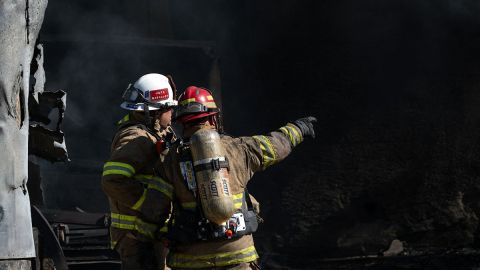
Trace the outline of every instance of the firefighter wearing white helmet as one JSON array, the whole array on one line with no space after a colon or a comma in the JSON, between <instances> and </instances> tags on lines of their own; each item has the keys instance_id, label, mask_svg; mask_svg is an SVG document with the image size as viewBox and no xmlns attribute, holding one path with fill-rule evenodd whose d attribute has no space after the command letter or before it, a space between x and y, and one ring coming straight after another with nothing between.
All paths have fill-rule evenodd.
<instances>
[{"instance_id":1,"label":"firefighter wearing white helmet","mask_svg":"<svg viewBox=\"0 0 480 270\"><path fill-rule=\"evenodd\" d=\"M306 117L295 120L265 135L233 137L217 133L219 110L210 91L202 87L190 86L180 96L175 118L183 127L182 141L175 142L157 169L174 188L173 199L173 222L169 222L168 237L171 244L166 264L174 270L197 269L259 269L256 262L258 258L252 235L258 227L257 212L246 188L248 183L256 172L262 171L286 158L306 137L315 137L313 123L317 121L315 117ZM170 209L170 201L164 203L164 209Z\"/></svg>"},{"instance_id":2,"label":"firefighter wearing white helmet","mask_svg":"<svg viewBox=\"0 0 480 270\"><path fill-rule=\"evenodd\" d=\"M138 269L165 269L165 256L167 250L163 243L163 237L166 232L165 220L169 219L170 209L158 207L165 204L171 199L173 188L169 183L154 174L154 164L160 161L167 151L166 145L175 140L175 135L171 126L172 109L177 105L175 94L175 86L171 77L155 73L151 73L140 77L134 84L130 84L123 94L123 101L120 106L129 112L117 123L118 128L111 145L111 157L103 166L102 187L109 199L111 211L111 238L112 246L120 255L123 270Z\"/></svg>"},{"instance_id":3,"label":"firefighter wearing white helmet","mask_svg":"<svg viewBox=\"0 0 480 270\"><path fill-rule=\"evenodd\" d=\"M175 99L174 87L175 87L171 78L160 74L152 73L151 74L147 74L141 77L132 85L130 84L123 94L124 101L121 105L122 108L127 110L139 112L143 110L145 117L146 124L150 124L152 120L149 112L151 111L164 110L168 108L171 108L177 105L177 101Z\"/></svg>"}]
</instances>

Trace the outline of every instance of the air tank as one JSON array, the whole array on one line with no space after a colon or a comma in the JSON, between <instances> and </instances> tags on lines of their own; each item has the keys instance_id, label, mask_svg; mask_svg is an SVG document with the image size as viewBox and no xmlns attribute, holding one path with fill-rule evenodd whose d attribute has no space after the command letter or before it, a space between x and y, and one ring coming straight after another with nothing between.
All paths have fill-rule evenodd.
<instances>
[{"instance_id":1,"label":"air tank","mask_svg":"<svg viewBox=\"0 0 480 270\"><path fill-rule=\"evenodd\" d=\"M229 173L226 167L227 162L224 150L222 146L219 134L216 130L206 129L201 129L193 134L190 139L191 143L191 150L198 190L198 196L200 196L201 205L205 216L210 221L219 225L224 224L235 212L233 199L229 182Z\"/></svg>"}]
</instances>

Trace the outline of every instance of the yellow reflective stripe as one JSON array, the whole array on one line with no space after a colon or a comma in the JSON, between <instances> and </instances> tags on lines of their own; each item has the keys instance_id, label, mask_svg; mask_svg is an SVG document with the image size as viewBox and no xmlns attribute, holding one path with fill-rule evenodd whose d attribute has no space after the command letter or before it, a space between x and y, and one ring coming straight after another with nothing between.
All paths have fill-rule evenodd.
<instances>
[{"instance_id":1,"label":"yellow reflective stripe","mask_svg":"<svg viewBox=\"0 0 480 270\"><path fill-rule=\"evenodd\" d=\"M111 175L123 175L127 177L131 177L132 175L129 173L123 170L107 170L103 172L102 176Z\"/></svg>"},{"instance_id":2,"label":"yellow reflective stripe","mask_svg":"<svg viewBox=\"0 0 480 270\"><path fill-rule=\"evenodd\" d=\"M279 130L285 135L288 137L292 145L295 146L302 142L303 138L297 130L293 125L289 123L285 126L280 128Z\"/></svg>"},{"instance_id":3,"label":"yellow reflective stripe","mask_svg":"<svg viewBox=\"0 0 480 270\"><path fill-rule=\"evenodd\" d=\"M118 126L119 125L126 122L130 120L130 117L128 113L127 115L125 115L122 119L117 122Z\"/></svg>"},{"instance_id":4,"label":"yellow reflective stripe","mask_svg":"<svg viewBox=\"0 0 480 270\"><path fill-rule=\"evenodd\" d=\"M123 215L115 213L111 213L111 226L116 228L132 230L135 228L134 221L135 223L136 218L135 216L125 215Z\"/></svg>"},{"instance_id":5,"label":"yellow reflective stripe","mask_svg":"<svg viewBox=\"0 0 480 270\"><path fill-rule=\"evenodd\" d=\"M162 228L161 227L159 231L164 233L168 232L168 225L170 218L166 219L166 220L163 227Z\"/></svg>"},{"instance_id":6,"label":"yellow reflective stripe","mask_svg":"<svg viewBox=\"0 0 480 270\"><path fill-rule=\"evenodd\" d=\"M123 175L127 177L132 177L135 173L135 169L130 165L126 163L116 162L107 162L104 164L102 176L116 174Z\"/></svg>"},{"instance_id":7,"label":"yellow reflective stripe","mask_svg":"<svg viewBox=\"0 0 480 270\"><path fill-rule=\"evenodd\" d=\"M154 238L155 236L155 231L157 230L157 226L156 225L145 222L137 218L135 224L135 230L139 231L138 232L143 234L151 238Z\"/></svg>"},{"instance_id":8,"label":"yellow reflective stripe","mask_svg":"<svg viewBox=\"0 0 480 270\"><path fill-rule=\"evenodd\" d=\"M296 127L292 124L288 123L286 127L290 132L291 134L292 132L294 139L295 137L296 144L293 145L295 146L302 142L303 138L303 136L298 132Z\"/></svg>"},{"instance_id":9,"label":"yellow reflective stripe","mask_svg":"<svg viewBox=\"0 0 480 270\"><path fill-rule=\"evenodd\" d=\"M136 210L140 209L140 208L144 202L146 198L147 193L147 189L144 189L144 191L142 195L139 199L131 208L131 209Z\"/></svg>"},{"instance_id":10,"label":"yellow reflective stripe","mask_svg":"<svg viewBox=\"0 0 480 270\"><path fill-rule=\"evenodd\" d=\"M151 177L152 179L153 175L145 175L141 174L137 174L133 177L137 180L142 182L143 183L148 185L151 181Z\"/></svg>"},{"instance_id":11,"label":"yellow reflective stripe","mask_svg":"<svg viewBox=\"0 0 480 270\"><path fill-rule=\"evenodd\" d=\"M254 246L250 246L250 247L243 249L231 252L219 253L203 255L175 254L172 250L168 257L168 265L171 267L200 268L205 267L213 267L224 266L242 263L250 262L256 260L258 256Z\"/></svg>"},{"instance_id":12,"label":"yellow reflective stripe","mask_svg":"<svg viewBox=\"0 0 480 270\"><path fill-rule=\"evenodd\" d=\"M136 220L136 216L126 215L115 213L111 213L111 218L114 219L125 220L130 221L134 221Z\"/></svg>"},{"instance_id":13,"label":"yellow reflective stripe","mask_svg":"<svg viewBox=\"0 0 480 270\"><path fill-rule=\"evenodd\" d=\"M232 197L234 201L233 200L234 204L234 209L241 209L243 204L243 194L245 193L240 193L238 194L234 194Z\"/></svg>"},{"instance_id":14,"label":"yellow reflective stripe","mask_svg":"<svg viewBox=\"0 0 480 270\"><path fill-rule=\"evenodd\" d=\"M180 105L185 105L191 102L195 102L195 98L189 98L191 99L187 99L180 102Z\"/></svg>"},{"instance_id":15,"label":"yellow reflective stripe","mask_svg":"<svg viewBox=\"0 0 480 270\"><path fill-rule=\"evenodd\" d=\"M161 178L159 177L154 177L152 178L151 187L149 184L149 188L151 188L161 192L171 199L173 198L173 186Z\"/></svg>"},{"instance_id":16,"label":"yellow reflective stripe","mask_svg":"<svg viewBox=\"0 0 480 270\"><path fill-rule=\"evenodd\" d=\"M234 205L234 209L241 209L243 204L242 202L238 203L235 203Z\"/></svg>"},{"instance_id":17,"label":"yellow reflective stripe","mask_svg":"<svg viewBox=\"0 0 480 270\"><path fill-rule=\"evenodd\" d=\"M299 140L300 143L303 139L303 136L299 133L296 126L290 123L288 123L287 126L289 129L293 130L293 132L295 135Z\"/></svg>"},{"instance_id":18,"label":"yellow reflective stripe","mask_svg":"<svg viewBox=\"0 0 480 270\"><path fill-rule=\"evenodd\" d=\"M263 136L267 144L268 152L268 160L269 160L268 164L265 165L268 166L269 166L273 164L276 160L276 154L273 145L272 145L270 140L267 137Z\"/></svg>"},{"instance_id":19,"label":"yellow reflective stripe","mask_svg":"<svg viewBox=\"0 0 480 270\"><path fill-rule=\"evenodd\" d=\"M158 186L158 185L153 184L149 184L148 187L150 189L156 190L162 193L168 197L168 198L172 199L173 197L173 192L171 191L169 191L163 188Z\"/></svg>"},{"instance_id":20,"label":"yellow reflective stripe","mask_svg":"<svg viewBox=\"0 0 480 270\"><path fill-rule=\"evenodd\" d=\"M135 169L129 164L120 162L106 162L104 166L104 168L110 166L114 166L123 167L131 171L133 172L131 173L135 173Z\"/></svg>"},{"instance_id":21,"label":"yellow reflective stripe","mask_svg":"<svg viewBox=\"0 0 480 270\"><path fill-rule=\"evenodd\" d=\"M213 97L210 95L209 95L206 97L208 101L214 101Z\"/></svg>"},{"instance_id":22,"label":"yellow reflective stripe","mask_svg":"<svg viewBox=\"0 0 480 270\"><path fill-rule=\"evenodd\" d=\"M232 195L232 198L235 200L242 199L244 194L245 193L238 193L240 194L236 194Z\"/></svg>"},{"instance_id":23,"label":"yellow reflective stripe","mask_svg":"<svg viewBox=\"0 0 480 270\"><path fill-rule=\"evenodd\" d=\"M111 225L113 227L121 229L133 230L135 229L135 225L133 224L126 224L114 222L112 222Z\"/></svg>"},{"instance_id":24,"label":"yellow reflective stripe","mask_svg":"<svg viewBox=\"0 0 480 270\"><path fill-rule=\"evenodd\" d=\"M115 213L111 213L111 227L122 229L130 230L134 230L147 236L153 238L154 234L157 229L156 225L145 222L135 216L125 215Z\"/></svg>"},{"instance_id":25,"label":"yellow reflective stripe","mask_svg":"<svg viewBox=\"0 0 480 270\"><path fill-rule=\"evenodd\" d=\"M148 188L156 190L163 193L165 195L172 200L173 196L173 186L161 178L160 177L156 177L152 175L135 175L135 179L136 179L148 185Z\"/></svg>"},{"instance_id":26,"label":"yellow reflective stripe","mask_svg":"<svg viewBox=\"0 0 480 270\"><path fill-rule=\"evenodd\" d=\"M263 167L264 169L271 165L275 163L276 159L276 154L274 150L274 148L270 141L266 136L261 135L259 136L253 136L254 140L255 139L259 142L261 150L262 150Z\"/></svg>"},{"instance_id":27,"label":"yellow reflective stripe","mask_svg":"<svg viewBox=\"0 0 480 270\"><path fill-rule=\"evenodd\" d=\"M187 209L195 209L196 207L196 202L183 202L185 203L181 203L182 208Z\"/></svg>"},{"instance_id":28,"label":"yellow reflective stripe","mask_svg":"<svg viewBox=\"0 0 480 270\"><path fill-rule=\"evenodd\" d=\"M168 227L169 226L165 225L158 231L165 233L169 232L168 231Z\"/></svg>"},{"instance_id":29,"label":"yellow reflective stripe","mask_svg":"<svg viewBox=\"0 0 480 270\"><path fill-rule=\"evenodd\" d=\"M294 138L292 133L285 127L281 127L280 130L282 133L288 137L292 145L294 146L296 145L296 141L295 138Z\"/></svg>"},{"instance_id":30,"label":"yellow reflective stripe","mask_svg":"<svg viewBox=\"0 0 480 270\"><path fill-rule=\"evenodd\" d=\"M208 108L217 108L215 102L208 102L204 103L204 105Z\"/></svg>"}]
</instances>

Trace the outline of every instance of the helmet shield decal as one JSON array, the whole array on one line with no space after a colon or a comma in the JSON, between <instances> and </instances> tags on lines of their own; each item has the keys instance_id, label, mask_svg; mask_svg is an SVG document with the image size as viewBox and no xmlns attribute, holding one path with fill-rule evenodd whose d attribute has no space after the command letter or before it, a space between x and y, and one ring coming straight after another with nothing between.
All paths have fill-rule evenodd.
<instances>
[{"instance_id":1,"label":"helmet shield decal","mask_svg":"<svg viewBox=\"0 0 480 270\"><path fill-rule=\"evenodd\" d=\"M150 92L149 97L150 95L150 101L154 102L163 100L167 100L169 97L169 92L167 88L163 88L165 89L152 90L148 92Z\"/></svg>"}]
</instances>

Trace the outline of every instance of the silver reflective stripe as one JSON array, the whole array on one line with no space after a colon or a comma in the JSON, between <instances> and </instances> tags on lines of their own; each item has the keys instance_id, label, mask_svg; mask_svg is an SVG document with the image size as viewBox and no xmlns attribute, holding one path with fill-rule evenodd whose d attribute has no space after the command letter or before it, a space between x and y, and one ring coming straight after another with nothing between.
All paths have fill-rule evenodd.
<instances>
[{"instance_id":1,"label":"silver reflective stripe","mask_svg":"<svg viewBox=\"0 0 480 270\"><path fill-rule=\"evenodd\" d=\"M173 195L173 186L171 185L161 178L157 177L153 177L151 182L152 188L163 193L168 197L171 199L172 199Z\"/></svg>"},{"instance_id":2,"label":"silver reflective stripe","mask_svg":"<svg viewBox=\"0 0 480 270\"><path fill-rule=\"evenodd\" d=\"M130 230L134 230L135 228L135 222L136 218L135 216L116 214L118 213L111 213L111 226L115 228Z\"/></svg>"},{"instance_id":3,"label":"silver reflective stripe","mask_svg":"<svg viewBox=\"0 0 480 270\"><path fill-rule=\"evenodd\" d=\"M157 228L157 226L155 225L144 222L142 220L138 219L136 221L135 228L137 231L149 237L154 238L154 235Z\"/></svg>"},{"instance_id":4,"label":"silver reflective stripe","mask_svg":"<svg viewBox=\"0 0 480 270\"><path fill-rule=\"evenodd\" d=\"M148 185L148 188L150 188L158 191L161 192L171 199L172 199L173 195L173 186L168 183L160 177L156 177L152 175L135 175L135 178L143 183Z\"/></svg>"},{"instance_id":5,"label":"silver reflective stripe","mask_svg":"<svg viewBox=\"0 0 480 270\"><path fill-rule=\"evenodd\" d=\"M157 226L143 221L139 218L135 216L118 214L119 213L111 213L111 226L115 228L129 230L134 230L149 237L153 238L154 234L157 229Z\"/></svg>"},{"instance_id":6,"label":"silver reflective stripe","mask_svg":"<svg viewBox=\"0 0 480 270\"><path fill-rule=\"evenodd\" d=\"M147 185L150 184L151 180L152 175L151 177L150 175L150 179L147 175L142 175L136 174L134 178L139 181Z\"/></svg>"}]
</instances>

